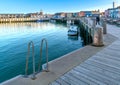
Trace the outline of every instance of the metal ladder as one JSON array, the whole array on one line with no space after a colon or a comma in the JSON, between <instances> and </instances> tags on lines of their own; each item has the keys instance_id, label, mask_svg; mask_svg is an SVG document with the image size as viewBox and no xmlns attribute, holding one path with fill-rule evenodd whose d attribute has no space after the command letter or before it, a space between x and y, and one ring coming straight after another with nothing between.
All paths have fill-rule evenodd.
<instances>
[{"instance_id":1,"label":"metal ladder","mask_svg":"<svg viewBox=\"0 0 120 85\"><path fill-rule=\"evenodd\" d=\"M32 80L35 80L36 79L35 74L35 62L34 49L34 44L31 40L28 44L28 51L26 59L26 64L25 73L25 77L28 77L28 65L30 54L30 47L32 44L32 52L33 64L33 73L31 77Z\"/></svg>"},{"instance_id":2,"label":"metal ladder","mask_svg":"<svg viewBox=\"0 0 120 85\"><path fill-rule=\"evenodd\" d=\"M33 65L33 73L31 77L32 80L35 80L36 79L35 74L36 76L35 66L35 62L34 49L34 44L31 40L28 44L28 51L26 59L26 65L25 72L25 76L23 77L28 78L28 65L30 54L30 47L32 44L32 51ZM41 72L40 71L40 69L42 65L41 62L42 64L42 52L43 44L45 41L46 47L46 60L47 64L46 65L46 69L45 69L42 71L49 72L48 59L48 46L47 41L44 37L44 39L42 39L40 49L40 60L38 66L38 72L37 73Z\"/></svg>"},{"instance_id":3,"label":"metal ladder","mask_svg":"<svg viewBox=\"0 0 120 85\"><path fill-rule=\"evenodd\" d=\"M42 71L49 72L48 59L48 46L47 41L44 37L44 40L43 38L41 42L40 53L40 60L38 66L38 72L40 72L40 69L42 65L42 52L43 44L45 41L46 47L46 69L45 69Z\"/></svg>"}]
</instances>

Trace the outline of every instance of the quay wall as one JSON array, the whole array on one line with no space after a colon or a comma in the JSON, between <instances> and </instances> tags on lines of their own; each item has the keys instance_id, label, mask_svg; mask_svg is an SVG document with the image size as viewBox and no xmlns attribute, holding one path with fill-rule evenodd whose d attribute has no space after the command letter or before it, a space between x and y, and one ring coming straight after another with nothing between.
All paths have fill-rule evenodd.
<instances>
[{"instance_id":1,"label":"quay wall","mask_svg":"<svg viewBox=\"0 0 120 85\"><path fill-rule=\"evenodd\" d=\"M36 22L40 20L45 21L49 21L49 19L43 18L45 19L33 18L3 18L5 19L0 19L0 23L5 23L18 22Z\"/></svg>"},{"instance_id":2,"label":"quay wall","mask_svg":"<svg viewBox=\"0 0 120 85\"><path fill-rule=\"evenodd\" d=\"M84 41L86 45L92 43L93 42L94 32L94 27L90 26L83 21L81 20L80 19L79 24L81 35L83 38L84 36Z\"/></svg>"}]
</instances>

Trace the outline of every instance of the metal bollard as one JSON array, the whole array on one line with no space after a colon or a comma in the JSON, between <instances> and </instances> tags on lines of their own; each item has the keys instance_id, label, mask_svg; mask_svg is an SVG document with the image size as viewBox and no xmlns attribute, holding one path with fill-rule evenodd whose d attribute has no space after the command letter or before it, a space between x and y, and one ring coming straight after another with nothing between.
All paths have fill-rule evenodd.
<instances>
[{"instance_id":1,"label":"metal bollard","mask_svg":"<svg viewBox=\"0 0 120 85\"><path fill-rule=\"evenodd\" d=\"M107 34L107 28L106 23L103 19L102 23L103 29L103 34Z\"/></svg>"},{"instance_id":2,"label":"metal bollard","mask_svg":"<svg viewBox=\"0 0 120 85\"><path fill-rule=\"evenodd\" d=\"M94 33L93 46L99 47L104 46L103 41L103 27L102 27L99 25L98 24L95 28Z\"/></svg>"},{"instance_id":3,"label":"metal bollard","mask_svg":"<svg viewBox=\"0 0 120 85\"><path fill-rule=\"evenodd\" d=\"M96 21L97 20L93 19L92 27L94 28L96 25Z\"/></svg>"}]
</instances>

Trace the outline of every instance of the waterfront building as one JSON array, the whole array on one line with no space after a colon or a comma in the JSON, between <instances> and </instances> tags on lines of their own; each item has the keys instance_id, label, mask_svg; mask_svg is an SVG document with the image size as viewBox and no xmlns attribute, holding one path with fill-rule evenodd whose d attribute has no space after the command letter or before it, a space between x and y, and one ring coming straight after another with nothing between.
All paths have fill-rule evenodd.
<instances>
[{"instance_id":1,"label":"waterfront building","mask_svg":"<svg viewBox=\"0 0 120 85\"><path fill-rule=\"evenodd\" d=\"M92 11L92 15L91 16L93 17L100 16L100 11L98 10L99 11L94 10L96 11Z\"/></svg>"},{"instance_id":2,"label":"waterfront building","mask_svg":"<svg viewBox=\"0 0 120 85\"><path fill-rule=\"evenodd\" d=\"M36 18L40 15L37 13L30 13L26 15L28 16L26 17L31 18Z\"/></svg>"},{"instance_id":3,"label":"waterfront building","mask_svg":"<svg viewBox=\"0 0 120 85\"><path fill-rule=\"evenodd\" d=\"M118 19L118 10L117 12L118 8L114 8L113 11L113 18Z\"/></svg>"},{"instance_id":4,"label":"waterfront building","mask_svg":"<svg viewBox=\"0 0 120 85\"><path fill-rule=\"evenodd\" d=\"M107 10L105 10L105 17L108 18L109 16L109 11Z\"/></svg>"},{"instance_id":5,"label":"waterfront building","mask_svg":"<svg viewBox=\"0 0 120 85\"><path fill-rule=\"evenodd\" d=\"M41 9L40 14L41 15L43 15L43 11Z\"/></svg>"},{"instance_id":6,"label":"waterfront building","mask_svg":"<svg viewBox=\"0 0 120 85\"><path fill-rule=\"evenodd\" d=\"M91 17L92 15L92 11L84 11L85 17Z\"/></svg>"},{"instance_id":7,"label":"waterfront building","mask_svg":"<svg viewBox=\"0 0 120 85\"><path fill-rule=\"evenodd\" d=\"M18 22L23 22L23 21L27 22L28 20L28 22L32 21L33 23L33 21L42 20L49 20L49 18L50 18L54 15L47 14L43 14L43 11L39 11L41 12L32 13L24 14L0 14L0 23L5 23Z\"/></svg>"},{"instance_id":8,"label":"waterfront building","mask_svg":"<svg viewBox=\"0 0 120 85\"><path fill-rule=\"evenodd\" d=\"M52 18L53 16L53 14L45 14L44 18L45 17L48 18Z\"/></svg>"},{"instance_id":9,"label":"waterfront building","mask_svg":"<svg viewBox=\"0 0 120 85\"><path fill-rule=\"evenodd\" d=\"M62 12L58 13L55 13L53 17L54 18L60 19L65 17L66 15L66 13Z\"/></svg>"},{"instance_id":10,"label":"waterfront building","mask_svg":"<svg viewBox=\"0 0 120 85\"><path fill-rule=\"evenodd\" d=\"M69 18L73 17L73 13L66 13L66 17Z\"/></svg>"},{"instance_id":11,"label":"waterfront building","mask_svg":"<svg viewBox=\"0 0 120 85\"><path fill-rule=\"evenodd\" d=\"M98 11L81 11L80 13L79 11L79 16L82 17L95 17L100 15L100 12Z\"/></svg>"},{"instance_id":12,"label":"waterfront building","mask_svg":"<svg viewBox=\"0 0 120 85\"><path fill-rule=\"evenodd\" d=\"M73 17L80 17L84 16L84 12L80 11L82 12L79 12L73 13Z\"/></svg>"},{"instance_id":13,"label":"waterfront building","mask_svg":"<svg viewBox=\"0 0 120 85\"><path fill-rule=\"evenodd\" d=\"M78 12L74 12L76 13L73 13L73 17L78 17Z\"/></svg>"},{"instance_id":14,"label":"waterfront building","mask_svg":"<svg viewBox=\"0 0 120 85\"><path fill-rule=\"evenodd\" d=\"M85 12L83 11L82 10L79 14L80 18L81 17L85 16Z\"/></svg>"},{"instance_id":15,"label":"waterfront building","mask_svg":"<svg viewBox=\"0 0 120 85\"><path fill-rule=\"evenodd\" d=\"M113 8L109 8L108 11L109 15L108 13L108 18L113 18L114 16L113 15L113 11L114 9Z\"/></svg>"},{"instance_id":16,"label":"waterfront building","mask_svg":"<svg viewBox=\"0 0 120 85\"><path fill-rule=\"evenodd\" d=\"M116 11L117 15L117 19L118 17L120 20L120 6L118 6L116 10L117 12Z\"/></svg>"},{"instance_id":17,"label":"waterfront building","mask_svg":"<svg viewBox=\"0 0 120 85\"><path fill-rule=\"evenodd\" d=\"M40 12L32 13L26 14L31 18L43 18L44 16L42 9Z\"/></svg>"},{"instance_id":18,"label":"waterfront building","mask_svg":"<svg viewBox=\"0 0 120 85\"><path fill-rule=\"evenodd\" d=\"M105 17L107 18L111 18L111 9L110 8L106 10L105 11Z\"/></svg>"},{"instance_id":19,"label":"waterfront building","mask_svg":"<svg viewBox=\"0 0 120 85\"><path fill-rule=\"evenodd\" d=\"M113 7L106 10L105 11L105 17L107 18L120 19L120 6L116 7L115 2L113 2Z\"/></svg>"},{"instance_id":20,"label":"waterfront building","mask_svg":"<svg viewBox=\"0 0 120 85\"><path fill-rule=\"evenodd\" d=\"M34 13L22 14L0 14L0 19L15 18L39 18L43 17L44 13L43 15L43 11L39 11L41 12Z\"/></svg>"},{"instance_id":21,"label":"waterfront building","mask_svg":"<svg viewBox=\"0 0 120 85\"><path fill-rule=\"evenodd\" d=\"M29 13L25 15L29 18L43 18L44 17L43 12L39 12L41 13L38 12L36 13Z\"/></svg>"},{"instance_id":22,"label":"waterfront building","mask_svg":"<svg viewBox=\"0 0 120 85\"><path fill-rule=\"evenodd\" d=\"M25 16L25 14L0 14L0 19L4 19L11 18L24 18Z\"/></svg>"},{"instance_id":23,"label":"waterfront building","mask_svg":"<svg viewBox=\"0 0 120 85\"><path fill-rule=\"evenodd\" d=\"M108 18L112 18L116 19L120 18L120 6L119 6L115 8L110 8L106 10L105 11L105 17Z\"/></svg>"}]
</instances>

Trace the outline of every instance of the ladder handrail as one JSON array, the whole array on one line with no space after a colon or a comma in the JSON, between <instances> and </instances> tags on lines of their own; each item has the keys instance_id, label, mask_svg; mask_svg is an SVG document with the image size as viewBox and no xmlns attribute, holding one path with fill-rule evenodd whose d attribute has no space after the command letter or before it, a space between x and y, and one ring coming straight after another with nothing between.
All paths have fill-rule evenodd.
<instances>
[{"instance_id":1,"label":"ladder handrail","mask_svg":"<svg viewBox=\"0 0 120 85\"><path fill-rule=\"evenodd\" d=\"M41 65L42 66L41 62L42 64L42 54L43 42L45 42L46 46L46 59L47 65L47 69L43 71L49 72L47 71L49 71L48 60L48 44L46 39L44 37L41 42L40 53L40 60L38 66L38 73L40 70Z\"/></svg>"},{"instance_id":2,"label":"ladder handrail","mask_svg":"<svg viewBox=\"0 0 120 85\"><path fill-rule=\"evenodd\" d=\"M26 78L28 75L28 65L30 54L30 47L32 44L32 52L33 64L33 72L32 79L34 80L36 78L35 75L35 60L34 56L35 58L34 51L34 44L31 40L28 44L28 51L26 59L26 63L25 74Z\"/></svg>"}]
</instances>

